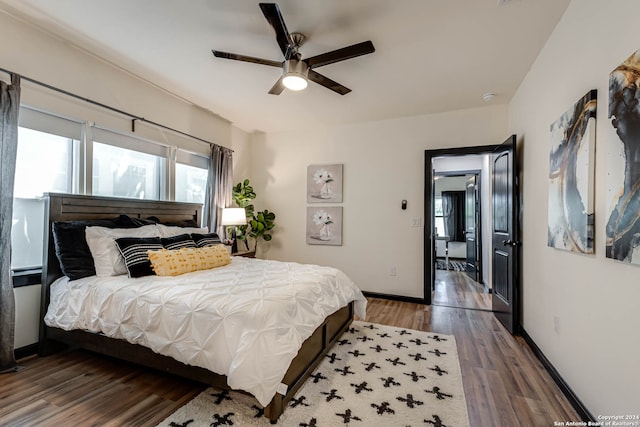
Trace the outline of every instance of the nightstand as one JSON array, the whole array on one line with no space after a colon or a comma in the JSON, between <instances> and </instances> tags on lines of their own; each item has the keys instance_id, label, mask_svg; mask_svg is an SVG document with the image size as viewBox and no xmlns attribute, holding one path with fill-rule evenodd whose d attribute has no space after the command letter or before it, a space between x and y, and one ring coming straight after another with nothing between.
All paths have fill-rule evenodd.
<instances>
[{"instance_id":1,"label":"nightstand","mask_svg":"<svg viewBox=\"0 0 640 427\"><path fill-rule=\"evenodd\" d=\"M232 256L238 256L251 258L255 258L256 253L255 250L253 251L238 251L240 252L231 253Z\"/></svg>"}]
</instances>

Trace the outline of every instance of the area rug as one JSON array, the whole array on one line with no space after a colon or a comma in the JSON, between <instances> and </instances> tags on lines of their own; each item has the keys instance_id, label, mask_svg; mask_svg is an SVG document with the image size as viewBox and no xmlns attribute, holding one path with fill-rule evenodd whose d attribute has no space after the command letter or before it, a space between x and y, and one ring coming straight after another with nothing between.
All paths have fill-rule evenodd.
<instances>
[{"instance_id":1,"label":"area rug","mask_svg":"<svg viewBox=\"0 0 640 427\"><path fill-rule=\"evenodd\" d=\"M438 259L436 262L436 269L441 270L462 271L466 271L466 262L451 260L450 260L448 264L443 260Z\"/></svg>"},{"instance_id":2,"label":"area rug","mask_svg":"<svg viewBox=\"0 0 640 427\"><path fill-rule=\"evenodd\" d=\"M351 328L345 333L293 399L276 425L289 427L376 426L419 426L462 427L469 425L455 341L453 336L418 331L363 322L354 321ZM164 427L272 426L264 416L256 400L245 394L209 388L158 425Z\"/></svg>"}]
</instances>

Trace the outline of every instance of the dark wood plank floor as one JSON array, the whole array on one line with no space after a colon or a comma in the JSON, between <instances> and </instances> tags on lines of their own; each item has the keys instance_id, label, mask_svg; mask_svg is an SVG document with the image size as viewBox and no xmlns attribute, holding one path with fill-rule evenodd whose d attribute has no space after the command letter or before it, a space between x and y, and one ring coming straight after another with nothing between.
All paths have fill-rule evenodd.
<instances>
[{"instance_id":1,"label":"dark wood plank floor","mask_svg":"<svg viewBox=\"0 0 640 427\"><path fill-rule=\"evenodd\" d=\"M23 369L18 373L0 375L0 426L154 426L205 388L202 385L82 351L73 351L43 358L33 357L19 361ZM456 336L471 426L530 426L535 427L552 426L554 421L578 420L577 416L542 366L521 339L515 339L504 330L490 312L398 302L379 299L369 299L367 321L452 335Z\"/></svg>"}]
</instances>

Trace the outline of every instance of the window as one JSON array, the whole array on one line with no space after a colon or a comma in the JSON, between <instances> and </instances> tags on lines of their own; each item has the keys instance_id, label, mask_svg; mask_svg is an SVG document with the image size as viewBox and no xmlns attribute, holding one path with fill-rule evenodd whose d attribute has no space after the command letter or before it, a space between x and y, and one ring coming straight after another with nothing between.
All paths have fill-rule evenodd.
<instances>
[{"instance_id":1,"label":"window","mask_svg":"<svg viewBox=\"0 0 640 427\"><path fill-rule=\"evenodd\" d=\"M92 174L92 194L98 195L157 200L164 200L168 199L166 192L167 188L167 170L169 155L169 147L155 142L127 134L118 133L97 127L91 127L91 133L93 141Z\"/></svg>"},{"instance_id":2,"label":"window","mask_svg":"<svg viewBox=\"0 0 640 427\"><path fill-rule=\"evenodd\" d=\"M38 269L42 266L44 222L44 202L41 196L47 192L70 193L83 193L110 196L157 200L173 199L186 202L203 203L208 182L208 156L179 149L194 142L179 140L170 135L163 135L161 143L132 134L115 132L92 125L22 106L20 112L13 208L12 247L11 267L14 272Z\"/></svg>"},{"instance_id":3,"label":"window","mask_svg":"<svg viewBox=\"0 0 640 427\"><path fill-rule=\"evenodd\" d=\"M74 159L74 145L78 142L69 138L20 127L18 135L18 148L17 152L12 224L12 250L11 269L16 270L24 270L41 266L43 249L44 204L40 196L46 192L72 192L74 187L75 179L73 175Z\"/></svg>"},{"instance_id":4,"label":"window","mask_svg":"<svg viewBox=\"0 0 640 427\"><path fill-rule=\"evenodd\" d=\"M175 181L175 200L183 202L205 203L205 192L207 187L209 158L190 153L179 149L176 154Z\"/></svg>"},{"instance_id":5,"label":"window","mask_svg":"<svg viewBox=\"0 0 640 427\"><path fill-rule=\"evenodd\" d=\"M444 222L442 204L442 198L439 196L434 196L434 219L435 219L434 223L436 231L436 235L440 236L444 236L446 235L444 227Z\"/></svg>"},{"instance_id":6,"label":"window","mask_svg":"<svg viewBox=\"0 0 640 427\"><path fill-rule=\"evenodd\" d=\"M93 194L100 195L144 199L161 200L164 159L153 155L113 146L100 143L93 143Z\"/></svg>"}]
</instances>

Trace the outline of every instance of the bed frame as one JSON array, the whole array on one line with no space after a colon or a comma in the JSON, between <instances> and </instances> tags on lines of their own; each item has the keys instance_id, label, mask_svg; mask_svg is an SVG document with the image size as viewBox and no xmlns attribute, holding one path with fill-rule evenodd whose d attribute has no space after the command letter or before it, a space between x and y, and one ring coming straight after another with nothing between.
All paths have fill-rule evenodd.
<instances>
[{"instance_id":1,"label":"bed frame","mask_svg":"<svg viewBox=\"0 0 640 427\"><path fill-rule=\"evenodd\" d=\"M123 213L133 218L146 218L153 216L164 222L194 220L197 224L201 224L202 206L198 204L62 194L49 193L45 195L45 215L44 256L42 274L41 320L38 352L42 357L68 347L81 348L152 368L224 389L229 389L226 376L214 373L203 368L186 365L170 357L158 354L147 348L98 334L78 330L68 331L46 326L43 321L50 299L50 286L54 280L63 275L55 252L51 224L56 221L83 220L113 218ZM277 394L264 410L264 415L274 424L282 413L287 404L353 320L353 301L325 319L323 323L303 344L297 355L292 362L282 382L288 386L286 395Z\"/></svg>"}]
</instances>

